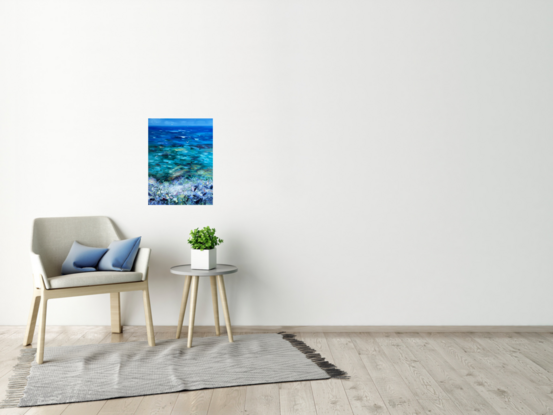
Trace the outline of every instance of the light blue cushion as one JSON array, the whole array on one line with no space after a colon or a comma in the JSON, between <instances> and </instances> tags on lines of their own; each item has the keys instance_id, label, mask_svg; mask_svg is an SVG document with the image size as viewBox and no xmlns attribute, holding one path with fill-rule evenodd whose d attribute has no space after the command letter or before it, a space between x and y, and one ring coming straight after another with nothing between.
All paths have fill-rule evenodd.
<instances>
[{"instance_id":1,"label":"light blue cushion","mask_svg":"<svg viewBox=\"0 0 553 415\"><path fill-rule=\"evenodd\" d=\"M139 248L141 237L140 237L118 241L114 241L109 245L107 253L103 256L98 265L98 271L129 271L131 270Z\"/></svg>"},{"instance_id":2,"label":"light blue cushion","mask_svg":"<svg viewBox=\"0 0 553 415\"><path fill-rule=\"evenodd\" d=\"M74 241L69 253L62 266L62 275L86 272L91 272L96 271L96 267L101 258L109 250L105 248L96 248L85 246L75 241Z\"/></svg>"}]
</instances>

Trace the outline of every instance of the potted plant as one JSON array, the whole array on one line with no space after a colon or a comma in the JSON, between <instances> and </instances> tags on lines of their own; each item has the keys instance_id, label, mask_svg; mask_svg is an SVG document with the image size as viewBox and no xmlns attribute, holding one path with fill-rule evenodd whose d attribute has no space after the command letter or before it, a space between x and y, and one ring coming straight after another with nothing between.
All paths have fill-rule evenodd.
<instances>
[{"instance_id":1,"label":"potted plant","mask_svg":"<svg viewBox=\"0 0 553 415\"><path fill-rule=\"evenodd\" d=\"M215 235L216 229L207 226L202 229L197 228L191 231L188 241L192 248L191 253L191 269L200 269L207 270L216 268L217 263L216 254L216 246L220 245L224 241L216 236Z\"/></svg>"}]
</instances>

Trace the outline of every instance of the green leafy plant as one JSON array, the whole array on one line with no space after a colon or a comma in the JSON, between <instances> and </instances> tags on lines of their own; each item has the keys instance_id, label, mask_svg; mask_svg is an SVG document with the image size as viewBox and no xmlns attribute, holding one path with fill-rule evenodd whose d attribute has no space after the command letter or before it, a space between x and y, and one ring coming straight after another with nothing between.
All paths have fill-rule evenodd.
<instances>
[{"instance_id":1,"label":"green leafy plant","mask_svg":"<svg viewBox=\"0 0 553 415\"><path fill-rule=\"evenodd\" d=\"M212 249L224 242L223 240L215 236L216 229L214 227L213 229L208 226L202 229L196 228L190 232L190 237L188 240L188 242L192 247L194 249L203 251Z\"/></svg>"}]
</instances>

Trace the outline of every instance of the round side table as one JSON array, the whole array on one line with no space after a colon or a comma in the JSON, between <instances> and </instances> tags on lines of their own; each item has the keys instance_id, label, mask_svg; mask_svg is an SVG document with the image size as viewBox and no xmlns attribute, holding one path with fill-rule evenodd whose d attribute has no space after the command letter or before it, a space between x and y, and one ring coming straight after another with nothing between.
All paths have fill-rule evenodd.
<instances>
[{"instance_id":1,"label":"round side table","mask_svg":"<svg viewBox=\"0 0 553 415\"><path fill-rule=\"evenodd\" d=\"M233 342L233 338L230 318L224 282L224 275L235 273L239 270L236 266L224 264L217 264L216 268L207 270L192 269L190 264L171 267L170 272L174 274L186 276L180 310L176 335L176 339L180 338L187 301L191 284L192 287L187 348L192 347L193 334L199 277L210 277L211 283L211 289L215 322L216 336L220 335L219 315L217 293L217 283L218 285L222 303L224 316L228 334L229 342Z\"/></svg>"}]
</instances>

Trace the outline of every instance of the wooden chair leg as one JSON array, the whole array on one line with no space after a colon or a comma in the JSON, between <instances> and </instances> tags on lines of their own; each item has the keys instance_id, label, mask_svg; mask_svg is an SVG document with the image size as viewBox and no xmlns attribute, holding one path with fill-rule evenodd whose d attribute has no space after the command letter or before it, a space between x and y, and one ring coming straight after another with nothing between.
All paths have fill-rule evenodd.
<instances>
[{"instance_id":1,"label":"wooden chair leg","mask_svg":"<svg viewBox=\"0 0 553 415\"><path fill-rule=\"evenodd\" d=\"M36 356L36 360L39 365L43 363L44 350L45 336L46 323L47 307L47 300L45 295L42 295L40 302L40 319L39 334L37 352Z\"/></svg>"},{"instance_id":2,"label":"wooden chair leg","mask_svg":"<svg viewBox=\"0 0 553 415\"><path fill-rule=\"evenodd\" d=\"M143 290L143 298L145 314L147 333L148 342L150 346L155 346L155 336L152 317L151 310L149 294L149 289L145 289L147 290Z\"/></svg>"},{"instance_id":3,"label":"wooden chair leg","mask_svg":"<svg viewBox=\"0 0 553 415\"><path fill-rule=\"evenodd\" d=\"M215 326L216 335L219 337L220 333L219 314L218 307L217 288L216 283L216 278L215 276L211 276L210 278L213 307Z\"/></svg>"},{"instance_id":4,"label":"wooden chair leg","mask_svg":"<svg viewBox=\"0 0 553 415\"><path fill-rule=\"evenodd\" d=\"M178 323L177 327L176 338L179 339L181 335L182 327L184 319L187 302L190 288L191 280L192 276L186 276L185 281L183 293L180 310Z\"/></svg>"},{"instance_id":5,"label":"wooden chair leg","mask_svg":"<svg viewBox=\"0 0 553 415\"><path fill-rule=\"evenodd\" d=\"M121 318L120 296L120 292L115 293L110 293L110 298L111 320L111 329L112 333L122 333Z\"/></svg>"},{"instance_id":6,"label":"wooden chair leg","mask_svg":"<svg viewBox=\"0 0 553 415\"><path fill-rule=\"evenodd\" d=\"M39 309L41 298L40 293L40 289L33 289L33 294L31 308L25 335L23 346L31 345L33 338Z\"/></svg>"},{"instance_id":7,"label":"wooden chair leg","mask_svg":"<svg viewBox=\"0 0 553 415\"><path fill-rule=\"evenodd\" d=\"M193 334L195 318L196 306L197 300L197 296L199 281L199 276L192 276L192 288L191 299L190 310L189 325L187 345L188 349L192 347Z\"/></svg>"},{"instance_id":8,"label":"wooden chair leg","mask_svg":"<svg viewBox=\"0 0 553 415\"><path fill-rule=\"evenodd\" d=\"M230 316L228 306L225 287L224 283L224 279L223 275L217 275L217 280L219 287L223 309L224 316L227 329L228 339L229 337L229 342L234 342L233 339Z\"/></svg>"}]
</instances>

